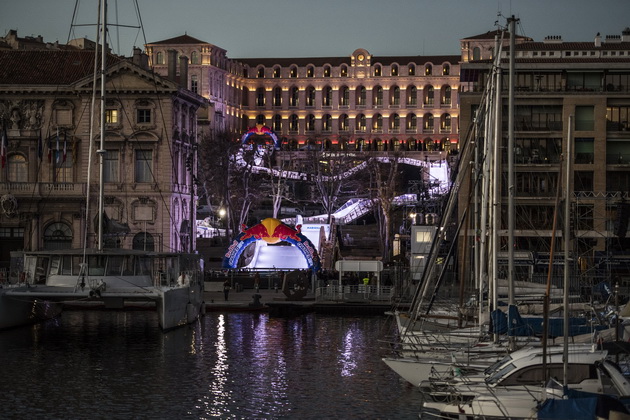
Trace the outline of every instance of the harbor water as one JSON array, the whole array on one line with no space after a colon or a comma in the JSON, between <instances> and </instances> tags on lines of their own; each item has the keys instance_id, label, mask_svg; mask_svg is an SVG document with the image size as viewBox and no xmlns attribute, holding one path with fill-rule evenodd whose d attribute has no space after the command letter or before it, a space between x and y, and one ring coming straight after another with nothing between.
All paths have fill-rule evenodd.
<instances>
[{"instance_id":1,"label":"harbor water","mask_svg":"<svg viewBox=\"0 0 630 420\"><path fill-rule=\"evenodd\" d=\"M387 352L381 340L394 332L391 320L385 316L356 317L346 316L327 316L313 313L291 318L270 317L267 313L241 312L210 312L195 324L164 333L159 328L155 311L114 312L93 310L89 311L67 311L59 318L39 325L0 332L0 351L2 355L1 418L30 419L197 419L223 418L246 419L417 419L423 402L419 390L404 382L380 360Z\"/></svg>"}]
</instances>

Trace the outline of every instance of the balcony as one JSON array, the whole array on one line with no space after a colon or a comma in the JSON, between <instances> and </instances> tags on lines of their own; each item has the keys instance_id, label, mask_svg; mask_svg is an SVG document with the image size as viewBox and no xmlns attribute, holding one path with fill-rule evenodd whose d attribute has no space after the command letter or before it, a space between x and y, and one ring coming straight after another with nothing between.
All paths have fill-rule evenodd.
<instances>
[{"instance_id":1,"label":"balcony","mask_svg":"<svg viewBox=\"0 0 630 420\"><path fill-rule=\"evenodd\" d=\"M5 194L9 193L17 197L42 198L65 197L86 197L86 183L39 183L17 182L0 183L0 194Z\"/></svg>"}]
</instances>

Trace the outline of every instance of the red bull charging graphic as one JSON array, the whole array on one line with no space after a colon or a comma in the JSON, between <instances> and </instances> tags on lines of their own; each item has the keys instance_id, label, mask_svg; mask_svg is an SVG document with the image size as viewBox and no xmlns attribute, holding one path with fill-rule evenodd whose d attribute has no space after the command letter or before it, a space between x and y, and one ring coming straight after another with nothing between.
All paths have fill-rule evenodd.
<instances>
[{"instance_id":1,"label":"red bull charging graphic","mask_svg":"<svg viewBox=\"0 0 630 420\"><path fill-rule=\"evenodd\" d=\"M309 267L314 271L320 270L320 261L316 250L312 242L305 236L301 232L301 225L297 225L295 229L274 218L267 218L260 223L251 227L242 225L240 234L233 240L226 253L223 260L223 269L236 268L241 254L252 241L263 240L270 244L274 244L281 241L285 241L297 247L304 256Z\"/></svg>"}]
</instances>

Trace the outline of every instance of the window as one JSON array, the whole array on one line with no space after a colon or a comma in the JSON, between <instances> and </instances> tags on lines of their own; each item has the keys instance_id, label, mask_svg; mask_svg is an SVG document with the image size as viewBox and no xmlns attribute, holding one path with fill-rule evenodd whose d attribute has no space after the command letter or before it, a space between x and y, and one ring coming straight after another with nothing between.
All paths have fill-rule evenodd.
<instances>
[{"instance_id":1,"label":"window","mask_svg":"<svg viewBox=\"0 0 630 420\"><path fill-rule=\"evenodd\" d=\"M452 102L451 95L452 90L450 86L447 86L443 88L443 92L442 103L444 105L451 105Z\"/></svg>"},{"instance_id":2,"label":"window","mask_svg":"<svg viewBox=\"0 0 630 420\"><path fill-rule=\"evenodd\" d=\"M162 52L158 52L156 56L156 64L160 65L164 65L165 64L164 59L164 55Z\"/></svg>"},{"instance_id":3,"label":"window","mask_svg":"<svg viewBox=\"0 0 630 420\"><path fill-rule=\"evenodd\" d=\"M390 130L392 130L394 132L398 132L400 128L400 118L398 114L392 114L390 117Z\"/></svg>"},{"instance_id":4,"label":"window","mask_svg":"<svg viewBox=\"0 0 630 420\"><path fill-rule=\"evenodd\" d=\"M339 130L342 131L348 131L349 127L348 122L348 115L346 114L342 114L339 118Z\"/></svg>"},{"instance_id":5,"label":"window","mask_svg":"<svg viewBox=\"0 0 630 420\"><path fill-rule=\"evenodd\" d=\"M416 68L414 64L409 64L408 67L408 75L410 76L414 76L416 71Z\"/></svg>"},{"instance_id":6,"label":"window","mask_svg":"<svg viewBox=\"0 0 630 420\"><path fill-rule=\"evenodd\" d=\"M424 90L424 96L425 94L424 101L424 105L427 106L432 106L434 103L434 90L433 86L426 86Z\"/></svg>"},{"instance_id":7,"label":"window","mask_svg":"<svg viewBox=\"0 0 630 420\"><path fill-rule=\"evenodd\" d=\"M374 74L376 77L380 77L382 73L382 70L380 65L376 65L374 68Z\"/></svg>"},{"instance_id":8,"label":"window","mask_svg":"<svg viewBox=\"0 0 630 420\"><path fill-rule=\"evenodd\" d=\"M106 109L105 114L105 120L106 124L118 124L119 122L119 114L118 109Z\"/></svg>"},{"instance_id":9,"label":"window","mask_svg":"<svg viewBox=\"0 0 630 420\"><path fill-rule=\"evenodd\" d=\"M366 88L363 86L359 86L356 90L356 105L359 106L365 106L366 104Z\"/></svg>"},{"instance_id":10,"label":"window","mask_svg":"<svg viewBox=\"0 0 630 420\"><path fill-rule=\"evenodd\" d=\"M298 106L299 98L299 88L297 87L293 87L290 89L289 106L293 107L297 107Z\"/></svg>"},{"instance_id":11,"label":"window","mask_svg":"<svg viewBox=\"0 0 630 420\"><path fill-rule=\"evenodd\" d=\"M359 114L356 118L356 128L357 132L366 132L366 116L363 114Z\"/></svg>"},{"instance_id":12,"label":"window","mask_svg":"<svg viewBox=\"0 0 630 420\"><path fill-rule=\"evenodd\" d=\"M394 63L391 67L391 76L398 76L398 66L395 64Z\"/></svg>"},{"instance_id":13,"label":"window","mask_svg":"<svg viewBox=\"0 0 630 420\"><path fill-rule=\"evenodd\" d=\"M380 86L376 86L373 91L373 100L374 104L373 105L377 107L381 107L383 104L383 88Z\"/></svg>"},{"instance_id":14,"label":"window","mask_svg":"<svg viewBox=\"0 0 630 420\"><path fill-rule=\"evenodd\" d=\"M197 51L193 51L192 53L191 51L191 64L199 64L199 55Z\"/></svg>"},{"instance_id":15,"label":"window","mask_svg":"<svg viewBox=\"0 0 630 420\"><path fill-rule=\"evenodd\" d=\"M276 87L274 90L274 94L273 105L274 106L278 107L282 105L282 90L280 87Z\"/></svg>"},{"instance_id":16,"label":"window","mask_svg":"<svg viewBox=\"0 0 630 420\"><path fill-rule=\"evenodd\" d=\"M306 105L307 107L311 107L315 106L315 97L316 91L315 93L315 88L311 86L309 86L306 91Z\"/></svg>"},{"instance_id":17,"label":"window","mask_svg":"<svg viewBox=\"0 0 630 420\"><path fill-rule=\"evenodd\" d=\"M279 67L275 67L273 71L273 77L276 78L280 78L281 74L281 68Z\"/></svg>"},{"instance_id":18,"label":"window","mask_svg":"<svg viewBox=\"0 0 630 420\"><path fill-rule=\"evenodd\" d=\"M443 75L450 75L450 66L448 64L444 64L443 67L442 71Z\"/></svg>"},{"instance_id":19,"label":"window","mask_svg":"<svg viewBox=\"0 0 630 420\"><path fill-rule=\"evenodd\" d=\"M54 163L54 178L55 182L73 182L73 165L72 150L67 150L67 144L64 145L65 151L59 151L55 162Z\"/></svg>"},{"instance_id":20,"label":"window","mask_svg":"<svg viewBox=\"0 0 630 420\"><path fill-rule=\"evenodd\" d=\"M425 67L425 75L427 76L432 75L432 66L431 64L427 64Z\"/></svg>"},{"instance_id":21,"label":"window","mask_svg":"<svg viewBox=\"0 0 630 420\"><path fill-rule=\"evenodd\" d=\"M576 106L575 111L575 129L577 130L590 131L594 130L594 106Z\"/></svg>"},{"instance_id":22,"label":"window","mask_svg":"<svg viewBox=\"0 0 630 420\"><path fill-rule=\"evenodd\" d=\"M282 124L282 119L281 115L275 115L273 121L273 130L277 132L281 132Z\"/></svg>"},{"instance_id":23,"label":"window","mask_svg":"<svg viewBox=\"0 0 630 420\"><path fill-rule=\"evenodd\" d=\"M297 132L299 128L299 119L297 115L296 114L292 114L290 117L289 122L289 130L293 132Z\"/></svg>"},{"instance_id":24,"label":"window","mask_svg":"<svg viewBox=\"0 0 630 420\"><path fill-rule=\"evenodd\" d=\"M23 155L19 154L13 154L8 156L7 164L8 168L7 176L7 180L11 182L28 182L28 167L26 159Z\"/></svg>"},{"instance_id":25,"label":"window","mask_svg":"<svg viewBox=\"0 0 630 420\"><path fill-rule=\"evenodd\" d=\"M434 130L434 119L433 115L429 114L425 114L424 119L423 117L424 123L424 131L427 132L433 132Z\"/></svg>"},{"instance_id":26,"label":"window","mask_svg":"<svg viewBox=\"0 0 630 420\"><path fill-rule=\"evenodd\" d=\"M259 106L264 106L265 104L265 89L263 88L258 88L256 92L256 105Z\"/></svg>"},{"instance_id":27,"label":"window","mask_svg":"<svg viewBox=\"0 0 630 420\"><path fill-rule=\"evenodd\" d=\"M309 114L306 118L306 131L314 131L315 129L315 117L313 114Z\"/></svg>"},{"instance_id":28,"label":"window","mask_svg":"<svg viewBox=\"0 0 630 420\"><path fill-rule=\"evenodd\" d=\"M575 138L575 159L574 163L579 164L592 164L594 161L594 138Z\"/></svg>"},{"instance_id":29,"label":"window","mask_svg":"<svg viewBox=\"0 0 630 420\"><path fill-rule=\"evenodd\" d=\"M417 116L414 114L408 114L406 118L406 124L407 130L414 132L416 131L417 127Z\"/></svg>"},{"instance_id":30,"label":"window","mask_svg":"<svg viewBox=\"0 0 630 420\"><path fill-rule=\"evenodd\" d=\"M407 99L406 97L407 106L416 106L417 104L417 88L414 86L409 86L407 89Z\"/></svg>"},{"instance_id":31,"label":"window","mask_svg":"<svg viewBox=\"0 0 630 420\"><path fill-rule=\"evenodd\" d=\"M256 119L257 126L258 125L266 126L265 125L266 119L264 115L263 114L259 114Z\"/></svg>"},{"instance_id":32,"label":"window","mask_svg":"<svg viewBox=\"0 0 630 420\"><path fill-rule=\"evenodd\" d=\"M349 104L349 89L347 86L343 86L340 88L339 101L339 105L342 106L348 106Z\"/></svg>"},{"instance_id":33,"label":"window","mask_svg":"<svg viewBox=\"0 0 630 420\"><path fill-rule=\"evenodd\" d=\"M150 124L151 122L151 110L146 108L140 108L142 109L137 109L137 123L140 124Z\"/></svg>"},{"instance_id":34,"label":"window","mask_svg":"<svg viewBox=\"0 0 630 420\"><path fill-rule=\"evenodd\" d=\"M377 114L373 116L372 121L372 127L373 131L378 132L382 132L383 122L383 118L381 114Z\"/></svg>"},{"instance_id":35,"label":"window","mask_svg":"<svg viewBox=\"0 0 630 420\"><path fill-rule=\"evenodd\" d=\"M340 69L340 76L343 77L347 77L348 73L348 71L347 66L343 65L342 65Z\"/></svg>"},{"instance_id":36,"label":"window","mask_svg":"<svg viewBox=\"0 0 630 420\"><path fill-rule=\"evenodd\" d=\"M308 78L310 78L314 77L314 67L312 66L308 66L307 68L307 72L306 74Z\"/></svg>"},{"instance_id":37,"label":"window","mask_svg":"<svg viewBox=\"0 0 630 420\"><path fill-rule=\"evenodd\" d=\"M119 151L115 150L106 150L106 153L104 155L104 182L113 182L111 183L119 182Z\"/></svg>"},{"instance_id":38,"label":"window","mask_svg":"<svg viewBox=\"0 0 630 420\"><path fill-rule=\"evenodd\" d=\"M323 95L322 99L324 107L328 107L332 106L332 102L333 92L331 87L330 86L326 86L323 90Z\"/></svg>"},{"instance_id":39,"label":"window","mask_svg":"<svg viewBox=\"0 0 630 420\"><path fill-rule=\"evenodd\" d=\"M296 78L297 76L297 67L293 66L290 69L290 77L292 78Z\"/></svg>"},{"instance_id":40,"label":"window","mask_svg":"<svg viewBox=\"0 0 630 420\"><path fill-rule=\"evenodd\" d=\"M139 232L133 237L132 244L132 249L136 250L153 251L155 247L155 242L153 237L151 233L145 232Z\"/></svg>"},{"instance_id":41,"label":"window","mask_svg":"<svg viewBox=\"0 0 630 420\"><path fill-rule=\"evenodd\" d=\"M606 126L607 131L629 131L630 129L629 120L630 122L630 106L608 106L606 116L607 128Z\"/></svg>"},{"instance_id":42,"label":"window","mask_svg":"<svg viewBox=\"0 0 630 420\"><path fill-rule=\"evenodd\" d=\"M148 183L153 181L152 170L152 150L136 150L135 157L135 182L140 183Z\"/></svg>"},{"instance_id":43,"label":"window","mask_svg":"<svg viewBox=\"0 0 630 420\"><path fill-rule=\"evenodd\" d=\"M324 67L324 71L323 73L324 77L331 77L331 67L327 65L327 66Z\"/></svg>"},{"instance_id":44,"label":"window","mask_svg":"<svg viewBox=\"0 0 630 420\"><path fill-rule=\"evenodd\" d=\"M441 124L440 128L441 132L446 133L450 133L451 131L451 116L448 114L443 114L441 118Z\"/></svg>"},{"instance_id":45,"label":"window","mask_svg":"<svg viewBox=\"0 0 630 420\"><path fill-rule=\"evenodd\" d=\"M197 75L192 75L191 78L191 91L195 93L199 93L198 90L198 79Z\"/></svg>"},{"instance_id":46,"label":"window","mask_svg":"<svg viewBox=\"0 0 630 420\"><path fill-rule=\"evenodd\" d=\"M400 88L397 86L393 86L390 90L390 105L395 106L399 106L400 104Z\"/></svg>"},{"instance_id":47,"label":"window","mask_svg":"<svg viewBox=\"0 0 630 420\"><path fill-rule=\"evenodd\" d=\"M264 67L259 67L257 71L257 77L260 78L264 78Z\"/></svg>"},{"instance_id":48,"label":"window","mask_svg":"<svg viewBox=\"0 0 630 420\"><path fill-rule=\"evenodd\" d=\"M323 131L328 132L332 131L332 116L329 114L325 114L322 121L323 123Z\"/></svg>"},{"instance_id":49,"label":"window","mask_svg":"<svg viewBox=\"0 0 630 420\"><path fill-rule=\"evenodd\" d=\"M67 224L60 222L56 222L47 226L44 231L44 247L46 250L69 249L72 244L72 230Z\"/></svg>"}]
</instances>

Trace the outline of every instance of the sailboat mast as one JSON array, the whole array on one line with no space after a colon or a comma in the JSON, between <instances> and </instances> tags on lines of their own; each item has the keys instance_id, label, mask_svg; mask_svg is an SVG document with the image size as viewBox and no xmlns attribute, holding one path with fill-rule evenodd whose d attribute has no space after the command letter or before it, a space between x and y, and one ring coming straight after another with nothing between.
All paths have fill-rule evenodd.
<instances>
[{"instance_id":1,"label":"sailboat mast","mask_svg":"<svg viewBox=\"0 0 630 420\"><path fill-rule=\"evenodd\" d=\"M567 387L568 369L569 317L569 271L570 267L569 260L570 239L571 195L571 182L572 160L573 149L572 145L573 125L573 115L569 115L568 127L567 131L566 164L565 189L565 201L564 230L563 234L564 244L564 264L563 305L564 309L563 328L563 337L564 341L563 350L563 385Z\"/></svg>"},{"instance_id":2,"label":"sailboat mast","mask_svg":"<svg viewBox=\"0 0 630 420\"><path fill-rule=\"evenodd\" d=\"M104 197L104 167L105 141L105 130L106 126L105 111L106 108L105 75L107 51L107 43L106 39L107 25L106 16L107 18L107 4L106 0L100 1L101 25L100 37L101 47L101 81L100 104L100 146L96 153L99 155L99 186L98 209L98 225L97 232L98 238L97 247L99 251L103 249Z\"/></svg>"},{"instance_id":3,"label":"sailboat mast","mask_svg":"<svg viewBox=\"0 0 630 420\"><path fill-rule=\"evenodd\" d=\"M507 149L508 165L508 186L507 190L508 194L508 271L507 275L508 287L508 305L514 305L514 225L515 221L514 208L514 188L515 184L514 163L514 95L515 73L515 24L517 21L513 15L508 20L510 37L509 44L509 72L508 95L508 145Z\"/></svg>"}]
</instances>

